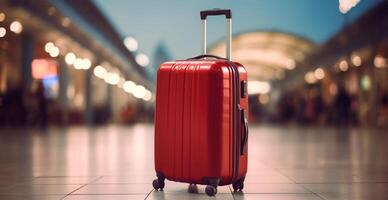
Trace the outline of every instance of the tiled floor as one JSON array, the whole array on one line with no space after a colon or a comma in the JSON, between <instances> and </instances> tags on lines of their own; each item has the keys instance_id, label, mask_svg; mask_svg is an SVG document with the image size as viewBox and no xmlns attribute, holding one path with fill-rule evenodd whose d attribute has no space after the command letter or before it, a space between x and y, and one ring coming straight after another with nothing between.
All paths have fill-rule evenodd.
<instances>
[{"instance_id":1,"label":"tiled floor","mask_svg":"<svg viewBox=\"0 0 388 200\"><path fill-rule=\"evenodd\" d=\"M251 126L249 142L249 171L246 179L244 192L234 194L229 187L219 187L216 198L208 198L204 192L204 187L200 186L199 194L187 194L187 184L174 183L167 181L164 192L153 191L151 182L155 177L153 167L153 126L145 124L140 124L128 127L112 126L96 128L73 127L65 129L53 128L46 131L14 129L0 129L0 199L10 200L29 199L49 200L54 199L77 200L123 199L127 200L148 199L195 199L278 200L337 200L341 199L356 200L388 200L388 131L384 130L286 127Z\"/></svg>"}]
</instances>

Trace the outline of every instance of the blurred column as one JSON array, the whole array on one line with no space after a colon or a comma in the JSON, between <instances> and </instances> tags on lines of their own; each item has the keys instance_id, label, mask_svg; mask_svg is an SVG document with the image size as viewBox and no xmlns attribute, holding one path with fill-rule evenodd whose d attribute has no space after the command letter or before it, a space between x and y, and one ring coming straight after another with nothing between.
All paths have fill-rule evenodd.
<instances>
[{"instance_id":1,"label":"blurred column","mask_svg":"<svg viewBox=\"0 0 388 200\"><path fill-rule=\"evenodd\" d=\"M374 64L372 55L372 58L367 59L363 64L365 68L360 77L361 85L360 84L361 89L362 93L361 91L360 105L363 105L363 107L360 107L362 115L361 116L360 120L360 124L372 127L376 125L377 119L377 114L376 110L378 102L377 95L377 88L376 71ZM362 77L366 76L370 77L370 87L367 89L363 88L365 87L362 81ZM371 54L375 56L375 52L373 49Z\"/></svg>"},{"instance_id":2,"label":"blurred column","mask_svg":"<svg viewBox=\"0 0 388 200\"><path fill-rule=\"evenodd\" d=\"M4 42L0 42L0 94L2 94L6 92L7 84L7 69L4 63L5 63L6 55L6 51L8 43Z\"/></svg>"},{"instance_id":3,"label":"blurred column","mask_svg":"<svg viewBox=\"0 0 388 200\"><path fill-rule=\"evenodd\" d=\"M106 115L107 113L106 119L109 121L111 121L112 117L112 109L113 101L112 103L113 90L113 86L109 84L107 84L107 89L106 106Z\"/></svg>"},{"instance_id":4,"label":"blurred column","mask_svg":"<svg viewBox=\"0 0 388 200\"><path fill-rule=\"evenodd\" d=\"M32 74L31 65L33 57L34 48L34 44L35 42L33 36L27 33L23 33L22 36L21 57L22 73L23 83L25 88L29 90L32 82Z\"/></svg>"},{"instance_id":5,"label":"blurred column","mask_svg":"<svg viewBox=\"0 0 388 200\"><path fill-rule=\"evenodd\" d=\"M59 72L59 101L61 112L61 122L64 126L65 125L68 123L68 106L69 108L68 100L69 102L68 94L69 76L69 70L66 63L62 61L61 63L60 61Z\"/></svg>"},{"instance_id":6,"label":"blurred column","mask_svg":"<svg viewBox=\"0 0 388 200\"><path fill-rule=\"evenodd\" d=\"M34 37L29 33L28 32L24 32L21 36L21 70L22 84L21 91L20 108L20 119L21 124L27 125L28 124L29 114L30 114L29 109L31 109L27 106L26 101L28 98L29 93L31 89L32 81L32 68L31 66L33 58L35 41L34 42Z\"/></svg>"},{"instance_id":7,"label":"blurred column","mask_svg":"<svg viewBox=\"0 0 388 200\"><path fill-rule=\"evenodd\" d=\"M373 66L369 69L371 70L370 75L371 79L372 79L370 99L370 104L369 109L370 107L368 119L370 120L369 123L370 126L375 127L377 126L378 119L377 114L378 116L378 108L380 101L379 103L378 92L378 85L377 74L376 76L377 71L376 67L374 64L374 55L376 55L377 51L377 47L374 47L372 57L370 61L370 66Z\"/></svg>"},{"instance_id":8,"label":"blurred column","mask_svg":"<svg viewBox=\"0 0 388 200\"><path fill-rule=\"evenodd\" d=\"M92 88L93 90L92 83L93 70L91 67L90 69L86 71L85 86L85 120L87 125L93 125L94 117L92 101L92 95L93 93Z\"/></svg>"}]
</instances>

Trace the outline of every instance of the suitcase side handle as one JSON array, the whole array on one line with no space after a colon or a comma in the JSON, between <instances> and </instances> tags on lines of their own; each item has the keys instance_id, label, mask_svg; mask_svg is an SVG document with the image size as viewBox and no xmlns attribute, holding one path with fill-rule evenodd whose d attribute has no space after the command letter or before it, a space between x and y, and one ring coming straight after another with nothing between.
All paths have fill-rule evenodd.
<instances>
[{"instance_id":1,"label":"suitcase side handle","mask_svg":"<svg viewBox=\"0 0 388 200\"><path fill-rule=\"evenodd\" d=\"M226 59L231 60L232 55L231 50L232 46L231 42L232 28L232 13L230 9L215 9L213 10L205 10L200 12L202 27L202 54L205 55L207 51L206 24L206 20L208 15L213 15L211 16L218 15L225 15L227 21L226 34L227 35L226 42Z\"/></svg>"},{"instance_id":2,"label":"suitcase side handle","mask_svg":"<svg viewBox=\"0 0 388 200\"><path fill-rule=\"evenodd\" d=\"M240 154L243 155L245 154L245 149L247 148L245 148L248 141L248 122L246 114L246 111L243 109L241 109L241 117L243 129L243 136L241 145L241 149Z\"/></svg>"}]
</instances>

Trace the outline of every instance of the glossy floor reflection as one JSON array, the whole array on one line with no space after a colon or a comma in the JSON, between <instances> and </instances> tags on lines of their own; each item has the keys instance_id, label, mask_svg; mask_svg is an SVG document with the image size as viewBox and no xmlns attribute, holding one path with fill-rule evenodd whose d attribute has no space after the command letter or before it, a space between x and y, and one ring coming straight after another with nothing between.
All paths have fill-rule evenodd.
<instances>
[{"instance_id":1,"label":"glossy floor reflection","mask_svg":"<svg viewBox=\"0 0 388 200\"><path fill-rule=\"evenodd\" d=\"M151 183L155 176L153 166L153 125L139 124L132 126L111 126L96 128L73 127L65 129L53 128L46 131L14 129L0 129L0 198L9 200L18 199L64 199L68 200L105 199L111 200L118 199L209 199L204 192L204 187L200 187L200 194L190 194L186 192L187 184L167 182L164 192L153 191ZM230 187L220 187L216 199L261 200L259 199L284 200L340 200L388 199L388 131L379 130L355 129L281 127L251 126L249 142L249 170L245 186L244 193L232 194Z\"/></svg>"}]
</instances>

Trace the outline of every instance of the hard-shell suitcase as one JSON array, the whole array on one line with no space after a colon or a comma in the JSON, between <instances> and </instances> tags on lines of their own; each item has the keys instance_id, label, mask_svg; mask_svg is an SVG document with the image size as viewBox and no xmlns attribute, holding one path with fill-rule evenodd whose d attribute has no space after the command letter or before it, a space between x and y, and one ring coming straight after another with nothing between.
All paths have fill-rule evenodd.
<instances>
[{"instance_id":1,"label":"hard-shell suitcase","mask_svg":"<svg viewBox=\"0 0 388 200\"><path fill-rule=\"evenodd\" d=\"M233 184L234 190L242 190L247 169L248 109L247 74L245 69L241 64L230 61L231 55L231 10L209 10L201 12L203 32L203 55L194 58L163 63L158 70L157 77L155 124L155 167L157 178L153 182L153 186L156 190L165 188L165 179L174 181L190 183L189 192L198 191L196 184L202 184L207 185L205 191L210 196L217 194L217 186ZM206 19L208 15L225 15L227 19L227 59L206 55Z\"/></svg>"}]
</instances>

